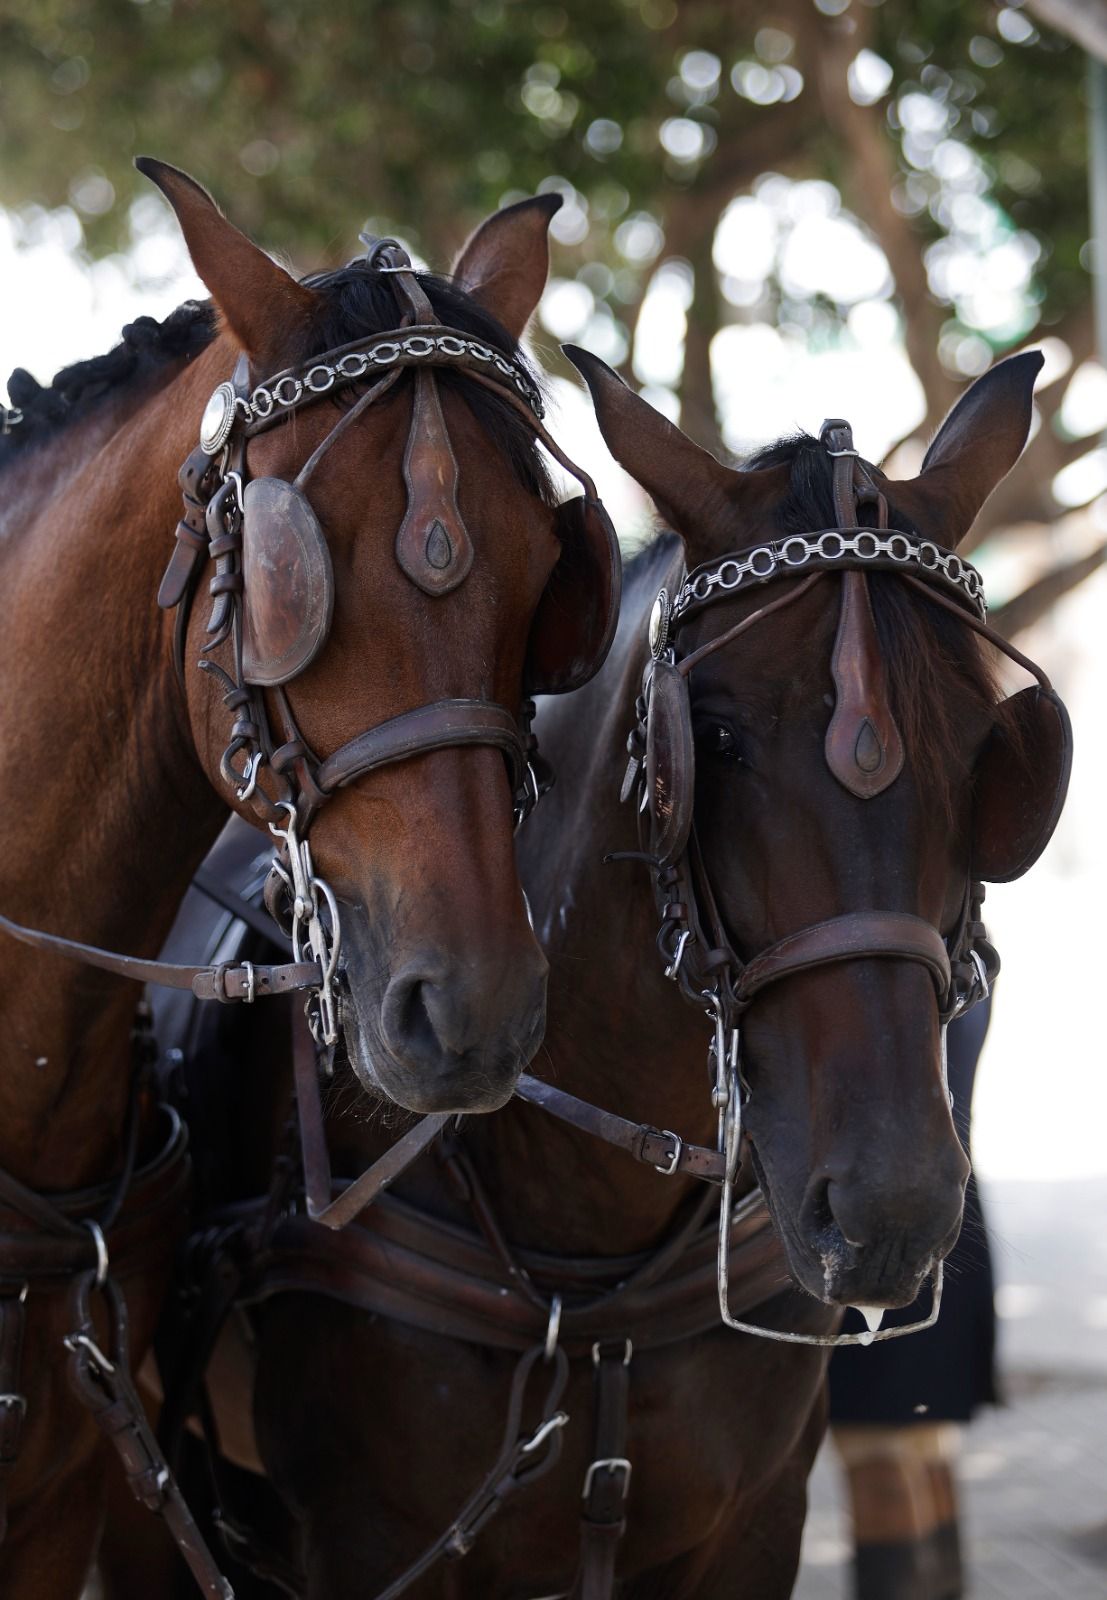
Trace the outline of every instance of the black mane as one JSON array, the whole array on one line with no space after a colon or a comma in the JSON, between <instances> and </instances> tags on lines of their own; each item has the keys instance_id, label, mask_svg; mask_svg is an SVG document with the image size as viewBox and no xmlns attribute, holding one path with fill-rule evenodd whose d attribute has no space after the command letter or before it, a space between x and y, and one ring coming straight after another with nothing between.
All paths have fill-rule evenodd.
<instances>
[{"instance_id":1,"label":"black mane","mask_svg":"<svg viewBox=\"0 0 1107 1600\"><path fill-rule=\"evenodd\" d=\"M23 417L0 441L0 467L30 445L55 437L71 423L90 414L105 399L143 381L179 359L191 360L210 344L218 328L213 303L186 302L162 322L144 316L123 328L121 342L106 354L61 369L48 387L18 367L7 383L11 404ZM369 268L364 262L354 262L335 271L311 276L308 281L320 298L318 315L298 347L289 351L289 364L298 364L331 349L397 327L402 313L388 275ZM475 416L506 456L525 487L546 499L551 495L549 481L529 428L508 402L447 368L438 368L439 382L461 393ZM421 273L416 275L440 322L502 350L537 383L536 376L505 329L458 286L448 280ZM356 386L336 390L336 403L346 403Z\"/></svg>"},{"instance_id":2,"label":"black mane","mask_svg":"<svg viewBox=\"0 0 1107 1600\"><path fill-rule=\"evenodd\" d=\"M21 419L0 441L0 465L24 447L56 435L71 422L87 416L109 395L140 382L177 359L191 359L209 344L215 335L215 314L211 303L185 302L161 322L144 315L123 328L120 343L107 353L60 369L49 386L43 386L24 368L15 368L7 382L11 407L22 413Z\"/></svg>"}]
</instances>

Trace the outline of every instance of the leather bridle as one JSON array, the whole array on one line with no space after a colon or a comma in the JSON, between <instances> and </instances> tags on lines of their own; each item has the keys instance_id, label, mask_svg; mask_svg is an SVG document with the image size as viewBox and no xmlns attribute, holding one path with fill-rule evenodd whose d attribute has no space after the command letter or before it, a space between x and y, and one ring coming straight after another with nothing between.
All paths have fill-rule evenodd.
<instances>
[{"instance_id":1,"label":"leather bridle","mask_svg":"<svg viewBox=\"0 0 1107 1600\"><path fill-rule=\"evenodd\" d=\"M722 1172L718 1264L720 1312L724 1323L739 1330L796 1343L838 1344L901 1336L934 1323L942 1288L940 1263L934 1276L932 1313L921 1323L857 1335L800 1335L766 1329L732 1318L728 1305L729 1240L741 1139L741 1102L748 1091L741 1074L741 1023L747 1011L767 989L804 970L871 957L922 965L933 980L941 1029L943 1079L946 1026L988 994L1000 963L980 916L985 885L969 875L955 928L947 938L927 920L905 912L853 911L795 930L749 958L740 957L727 934L691 815L691 794L680 794L681 769L664 784L650 768L651 718L660 713L677 724L672 740L691 739L686 679L698 664L799 599L830 570L843 572L846 597L852 580L863 590L863 572L875 563L896 573L1032 673L1047 692L1051 685L1043 672L986 624L980 578L960 558L911 533L888 533L888 504L857 455L848 423L826 422L820 437L832 458L837 529L832 535L791 536L791 555L771 546L760 568L740 551L675 579L676 602L662 589L650 623L651 658L645 672L622 797L636 796L643 825L652 831L640 852L615 852L609 859L641 859L652 868L660 923L657 944L668 977L677 983L685 999L710 1017L714 1035L708 1052ZM683 624L734 593L728 573L765 583L780 577L801 577L796 586L682 656L679 645ZM864 629L850 630L845 597L834 663L839 696L865 678L864 664L847 659L865 652ZM857 725L877 728L870 766L896 777L903 758L894 724L880 718L880 707L865 703ZM828 733L827 758L838 777L861 796L875 792L863 770L842 774ZM876 527L862 527L862 507L872 507ZM683 805L687 809L684 826L670 827ZM873 542L857 551L857 538L864 533ZM889 558L889 537L897 542Z\"/></svg>"},{"instance_id":2,"label":"leather bridle","mask_svg":"<svg viewBox=\"0 0 1107 1600\"><path fill-rule=\"evenodd\" d=\"M232 379L217 386L204 413L200 443L179 470L185 508L157 598L161 608L175 611L174 656L182 683L189 616L202 571L210 560L215 568L208 585L213 605L198 665L221 682L233 725L221 762L221 776L277 840L265 903L292 940L292 962L198 967L133 958L21 925L0 914L0 929L25 944L140 981L193 990L197 998L249 1002L272 995L309 992L313 1033L329 1048L338 1040L335 982L341 937L336 898L314 869L307 835L320 810L338 790L388 765L444 748L491 746L507 760L517 827L553 781L531 729L534 701L524 698L517 713L488 699L453 698L427 703L365 730L322 759L315 754L299 728L283 681L254 682L244 659L248 599L243 579L243 531L252 483L246 465L247 442L343 387L372 380L310 456L291 486L269 478L306 508L306 483L326 453L363 412L385 396L406 370L416 370L417 388L405 465L410 507L397 542L397 557L415 583L434 594L463 581L468 565L463 559L444 583L416 548L414 555L400 546L417 502L439 510L442 484L454 482L456 466L431 376L433 369L459 370L512 407L548 453L583 485L585 507L604 516L592 478L566 455L544 427L542 397L522 368L501 351L440 324L405 252L394 240L368 240L367 265L389 275L407 311L401 326L336 348L251 387L247 357L240 357ZM318 646L327 638L332 600L329 559L324 550L312 569L309 628ZM468 539L449 489L455 541ZM230 642L231 671L210 658L213 651ZM268 790L258 782L263 769L270 775Z\"/></svg>"}]
</instances>

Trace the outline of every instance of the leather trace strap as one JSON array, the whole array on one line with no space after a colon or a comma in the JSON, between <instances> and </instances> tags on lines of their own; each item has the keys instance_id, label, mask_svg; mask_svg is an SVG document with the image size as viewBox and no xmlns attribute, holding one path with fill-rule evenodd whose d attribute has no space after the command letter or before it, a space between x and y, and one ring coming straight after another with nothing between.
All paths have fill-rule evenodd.
<instances>
[{"instance_id":1,"label":"leather trace strap","mask_svg":"<svg viewBox=\"0 0 1107 1600\"><path fill-rule=\"evenodd\" d=\"M117 1453L130 1489L140 1504L163 1518L201 1592L211 1600L234 1600L234 1591L219 1569L198 1528L152 1430L130 1374L126 1303L117 1285L109 1278L100 1284L95 1274L76 1280L72 1296L73 1331L64 1341L70 1354L69 1375L72 1388ZM98 1287L105 1304L110 1331L110 1355L102 1349L92 1315L91 1299Z\"/></svg>"},{"instance_id":2,"label":"leather trace strap","mask_svg":"<svg viewBox=\"0 0 1107 1600\"><path fill-rule=\"evenodd\" d=\"M441 1536L408 1569L376 1596L376 1600L396 1600L441 1559L459 1559L468 1553L482 1530L511 1497L546 1475L560 1459L562 1431L570 1419L567 1412L558 1408L569 1376L569 1363L562 1349L548 1350L541 1344L525 1353L517 1364L511 1382L502 1446L495 1463ZM537 1381L543 1376L548 1378L539 1421L533 1429L522 1427L524 1404L532 1377Z\"/></svg>"},{"instance_id":3,"label":"leather trace strap","mask_svg":"<svg viewBox=\"0 0 1107 1600\"><path fill-rule=\"evenodd\" d=\"M586 1471L582 1493L579 1568L572 1600L610 1600L615 1592L617 1550L626 1529L626 1509L633 1465L627 1454L629 1390L633 1343L629 1340L605 1345L597 1342L593 1350L594 1386L594 1438L592 1459Z\"/></svg>"}]
</instances>

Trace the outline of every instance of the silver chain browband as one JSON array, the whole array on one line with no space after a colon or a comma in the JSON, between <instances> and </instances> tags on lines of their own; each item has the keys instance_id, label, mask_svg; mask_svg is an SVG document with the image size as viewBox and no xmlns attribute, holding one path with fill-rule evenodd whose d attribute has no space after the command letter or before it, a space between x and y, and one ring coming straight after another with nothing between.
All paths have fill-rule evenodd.
<instances>
[{"instance_id":1,"label":"silver chain browband","mask_svg":"<svg viewBox=\"0 0 1107 1600\"><path fill-rule=\"evenodd\" d=\"M459 334L426 332L395 338L378 339L361 347L348 349L333 361L319 360L300 373L290 372L258 385L248 397L235 397L235 411L248 425L267 420L277 409L293 409L306 398L324 395L337 385L362 379L369 373L425 361L441 365L449 360L470 358L490 366L511 383L538 418L544 417L544 405L539 391L522 369L488 344Z\"/></svg>"},{"instance_id":2,"label":"silver chain browband","mask_svg":"<svg viewBox=\"0 0 1107 1600\"><path fill-rule=\"evenodd\" d=\"M747 581L762 582L794 572L798 574L811 565L864 564L898 568L916 565L923 575L947 585L962 599L968 601L981 622L988 615L980 572L960 556L914 534L859 527L791 535L697 569L685 579L672 604L670 619L673 624L711 598L714 591L735 591Z\"/></svg>"}]
</instances>

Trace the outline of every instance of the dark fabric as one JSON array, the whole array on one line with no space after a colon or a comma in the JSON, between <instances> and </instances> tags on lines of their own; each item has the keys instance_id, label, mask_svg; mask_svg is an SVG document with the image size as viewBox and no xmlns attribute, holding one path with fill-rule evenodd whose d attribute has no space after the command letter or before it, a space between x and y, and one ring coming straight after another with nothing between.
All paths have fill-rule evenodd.
<instances>
[{"instance_id":1,"label":"dark fabric","mask_svg":"<svg viewBox=\"0 0 1107 1600\"><path fill-rule=\"evenodd\" d=\"M974 1176L968 1184L961 1237L946 1262L942 1309L936 1326L922 1333L865 1348L847 1347L834 1351L829 1368L831 1424L900 1424L916 1422L968 1421L979 1406L999 1400L994 1363L995 1321L991 1254ZM977 1005L962 1021L951 1024L948 1036L949 1083L954 1099L954 1121L967 1150L972 1091L980 1050L987 1030L991 1000ZM913 1306L886 1314L884 1326L908 1323L927 1313L930 1294L926 1291ZM844 1331L860 1331L864 1325L858 1315L849 1312Z\"/></svg>"}]
</instances>

